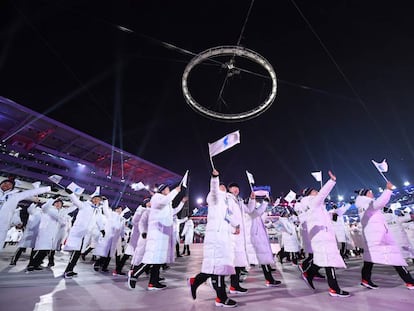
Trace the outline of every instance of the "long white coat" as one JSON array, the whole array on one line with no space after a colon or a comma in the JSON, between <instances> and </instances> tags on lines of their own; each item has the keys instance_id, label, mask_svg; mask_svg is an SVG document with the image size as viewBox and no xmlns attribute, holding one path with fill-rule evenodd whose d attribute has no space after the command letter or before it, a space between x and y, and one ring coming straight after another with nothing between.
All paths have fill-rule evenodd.
<instances>
[{"instance_id":1,"label":"long white coat","mask_svg":"<svg viewBox=\"0 0 414 311\"><path fill-rule=\"evenodd\" d=\"M139 233L140 231L140 235L138 238L136 247L131 261L132 265L139 265L142 261L145 252L147 239L142 236L143 232L148 234L148 222L150 210L150 208L143 207L140 215L138 224L137 225Z\"/></svg>"},{"instance_id":2,"label":"long white coat","mask_svg":"<svg viewBox=\"0 0 414 311\"><path fill-rule=\"evenodd\" d=\"M285 252L299 252L300 248L299 242L297 234L296 227L293 223L293 222L294 221L289 218L283 217L279 217L279 221L283 223L284 228L286 228L286 230L282 232L282 242L284 249Z\"/></svg>"},{"instance_id":3,"label":"long white coat","mask_svg":"<svg viewBox=\"0 0 414 311\"><path fill-rule=\"evenodd\" d=\"M161 264L174 262L175 238L173 232L173 214L172 201L178 195L178 190L174 189L167 195L159 193L154 194L151 199L151 205L148 223L148 233L144 256L142 262L146 264Z\"/></svg>"},{"instance_id":4,"label":"long white coat","mask_svg":"<svg viewBox=\"0 0 414 311\"><path fill-rule=\"evenodd\" d=\"M393 213L386 213L384 215L391 233L399 247L400 247L401 253L404 258L414 258L414 249L409 241L407 233L402 224L412 219L408 213L403 216L398 216Z\"/></svg>"},{"instance_id":5,"label":"long white coat","mask_svg":"<svg viewBox=\"0 0 414 311\"><path fill-rule=\"evenodd\" d=\"M313 252L310 239L308 232L308 226L306 218L309 207L305 204L301 204L301 202L296 202L295 206L294 204L294 209L298 216L300 224L300 230L299 228L300 234L299 233L300 238L302 247L306 253L313 253Z\"/></svg>"},{"instance_id":6,"label":"long white coat","mask_svg":"<svg viewBox=\"0 0 414 311\"><path fill-rule=\"evenodd\" d=\"M89 201L83 202L78 199L76 195L72 193L70 197L74 205L78 207L79 210L74 223L70 230L66 243L63 249L67 251L76 250L81 250L82 241L86 234L92 229L95 224L98 226L99 230L103 230L104 228L101 209L95 206ZM103 204L109 204L105 199Z\"/></svg>"},{"instance_id":7,"label":"long white coat","mask_svg":"<svg viewBox=\"0 0 414 311\"><path fill-rule=\"evenodd\" d=\"M249 210L255 208L256 201L249 198L248 207L240 197L236 197L232 194L228 192L227 197L229 206L229 210L232 214L233 221L240 225L240 234L236 235L233 235L233 242L235 254L234 261L234 267L245 267L249 265L249 262L247 254L247 243L248 239L251 239L247 236L251 230L246 230L245 217L245 213Z\"/></svg>"},{"instance_id":8,"label":"long white coat","mask_svg":"<svg viewBox=\"0 0 414 311\"><path fill-rule=\"evenodd\" d=\"M228 200L228 196L226 192L219 189L219 177L212 177L210 181L210 191L206 199L208 206L208 210L207 221L203 246L203 258L201 272L208 274L223 275L230 275L235 274L234 263L233 234L234 228L237 224L233 222L231 212L229 211Z\"/></svg>"},{"instance_id":9,"label":"long white coat","mask_svg":"<svg viewBox=\"0 0 414 311\"><path fill-rule=\"evenodd\" d=\"M131 221L132 225L132 229L131 232L130 237L125 250L125 254L128 255L133 256L135 251L140 234L139 226L138 224L142 215L143 212L146 208L144 206L140 205L136 210L133 216Z\"/></svg>"},{"instance_id":10,"label":"long white coat","mask_svg":"<svg viewBox=\"0 0 414 311\"><path fill-rule=\"evenodd\" d=\"M102 205L104 216L106 217L105 228L105 236L100 238L96 247L94 250L94 255L105 257L112 257L115 255L117 248L122 236L124 235L125 219L123 216L113 211L105 204ZM120 253L117 254L120 255Z\"/></svg>"},{"instance_id":11,"label":"long white coat","mask_svg":"<svg viewBox=\"0 0 414 311\"><path fill-rule=\"evenodd\" d=\"M37 236L39 231L39 227L41 219L42 210L37 204L33 203L26 209L29 215L22 238L19 242L18 247L21 248L34 248Z\"/></svg>"},{"instance_id":12,"label":"long white coat","mask_svg":"<svg viewBox=\"0 0 414 311\"><path fill-rule=\"evenodd\" d=\"M258 205L256 204L247 204L247 211L248 215L251 219L251 223L249 235L253 247L259 264L262 265L273 264L274 262L273 256L267 231L263 221L262 216L267 209L268 203L264 201L264 202Z\"/></svg>"},{"instance_id":13,"label":"long white coat","mask_svg":"<svg viewBox=\"0 0 414 311\"><path fill-rule=\"evenodd\" d=\"M182 233L183 238L184 236L184 244L187 245L193 244L194 232L194 223L192 219L190 218L185 222L184 227Z\"/></svg>"},{"instance_id":14,"label":"long white coat","mask_svg":"<svg viewBox=\"0 0 414 311\"><path fill-rule=\"evenodd\" d=\"M345 243L347 242L346 233L346 229L344 219L344 213L349 209L350 205L348 204L339 208L328 211L331 216L333 226L336 238L339 243ZM336 222L333 218L333 215L337 213L337 217Z\"/></svg>"},{"instance_id":15,"label":"long white coat","mask_svg":"<svg viewBox=\"0 0 414 311\"><path fill-rule=\"evenodd\" d=\"M3 245L9 229L11 224L12 219L16 209L19 202L27 198L48 192L52 189L49 187L42 187L35 189L27 190L19 192L17 189L5 191L5 192L0 189L0 245ZM0 248L0 252L3 250Z\"/></svg>"},{"instance_id":16,"label":"long white coat","mask_svg":"<svg viewBox=\"0 0 414 311\"><path fill-rule=\"evenodd\" d=\"M363 257L364 261L381 264L397 266L408 266L401 253L399 247L390 233L384 216L382 212L383 207L389 202L392 192L393 191L387 189L375 200L366 196L356 196L355 205L358 209L363 229L364 242L364 250Z\"/></svg>"},{"instance_id":17,"label":"long white coat","mask_svg":"<svg viewBox=\"0 0 414 311\"><path fill-rule=\"evenodd\" d=\"M326 208L324 201L336 183L330 178L320 190L316 196L309 196L302 198L301 205L310 207L306 213L306 219L308 227L308 232L313 252L313 263L321 267L328 267L347 268L339 252L334 230L332 225L331 218Z\"/></svg>"},{"instance_id":18,"label":"long white coat","mask_svg":"<svg viewBox=\"0 0 414 311\"><path fill-rule=\"evenodd\" d=\"M39 227L39 233L37 236L35 245L34 250L55 250L60 248L60 242L59 235L61 231L66 225L68 217L67 212L64 208L58 209L53 206L54 199L47 201L42 207L41 219Z\"/></svg>"}]
</instances>

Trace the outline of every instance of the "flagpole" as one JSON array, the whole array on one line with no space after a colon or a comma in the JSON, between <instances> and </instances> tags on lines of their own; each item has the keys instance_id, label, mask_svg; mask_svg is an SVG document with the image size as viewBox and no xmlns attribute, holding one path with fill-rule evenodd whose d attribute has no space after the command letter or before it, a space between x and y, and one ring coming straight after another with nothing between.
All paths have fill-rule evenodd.
<instances>
[{"instance_id":1,"label":"flagpole","mask_svg":"<svg viewBox=\"0 0 414 311\"><path fill-rule=\"evenodd\" d=\"M211 165L213 170L215 170L215 169L212 158L211 156L209 157Z\"/></svg>"},{"instance_id":2,"label":"flagpole","mask_svg":"<svg viewBox=\"0 0 414 311\"><path fill-rule=\"evenodd\" d=\"M379 172L384 179L387 183L389 182L385 175L384 176L383 172L379 171Z\"/></svg>"}]
</instances>

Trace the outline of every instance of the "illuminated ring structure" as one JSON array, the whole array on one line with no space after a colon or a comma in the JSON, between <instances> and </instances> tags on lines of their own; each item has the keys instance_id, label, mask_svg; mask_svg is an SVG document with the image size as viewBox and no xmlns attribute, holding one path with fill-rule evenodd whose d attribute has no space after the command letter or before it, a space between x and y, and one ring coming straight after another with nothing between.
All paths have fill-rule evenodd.
<instances>
[{"instance_id":1,"label":"illuminated ring structure","mask_svg":"<svg viewBox=\"0 0 414 311\"><path fill-rule=\"evenodd\" d=\"M185 68L182 78L182 88L185 99L188 105L197 112L206 117L223 121L232 122L244 121L258 116L270 108L276 96L277 84L276 74L271 64L261 55L251 50L238 46L220 46L211 48L200 53L193 58ZM187 81L191 71L194 67L212 58L221 56L236 56L244 58L261 65L267 71L272 82L271 90L267 98L261 103L252 109L238 113L223 113L208 109L197 102L192 96L189 90ZM229 70L233 69L233 63L231 62L226 64L228 69Z\"/></svg>"}]
</instances>

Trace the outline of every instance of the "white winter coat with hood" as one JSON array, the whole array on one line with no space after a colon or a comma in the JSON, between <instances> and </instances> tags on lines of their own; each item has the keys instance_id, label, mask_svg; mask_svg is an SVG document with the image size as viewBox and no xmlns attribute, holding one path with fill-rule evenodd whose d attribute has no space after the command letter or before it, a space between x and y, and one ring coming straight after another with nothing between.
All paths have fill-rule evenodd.
<instances>
[{"instance_id":1,"label":"white winter coat with hood","mask_svg":"<svg viewBox=\"0 0 414 311\"><path fill-rule=\"evenodd\" d=\"M237 223L233 222L231 210L229 210L228 199L228 195L226 192L219 189L219 177L212 177L210 181L210 191L207 196L208 210L207 221L203 246L203 258L201 272L208 274L223 275L230 275L235 274L234 263L233 237Z\"/></svg>"},{"instance_id":2,"label":"white winter coat with hood","mask_svg":"<svg viewBox=\"0 0 414 311\"><path fill-rule=\"evenodd\" d=\"M77 206L79 210L73 225L70 230L64 249L66 251L73 251L81 250L82 241L86 234L96 225L100 231L104 229L101 208L92 204L92 202L88 201L83 202L79 200L77 196L72 193L70 197L74 205ZM108 204L108 201L104 199L103 204Z\"/></svg>"},{"instance_id":3,"label":"white winter coat with hood","mask_svg":"<svg viewBox=\"0 0 414 311\"><path fill-rule=\"evenodd\" d=\"M145 252L142 262L146 264L161 264L174 262L175 239L173 229L173 213L172 202L178 193L178 189L173 189L167 196L160 193L155 193L151 199L151 205L148 222L148 231Z\"/></svg>"},{"instance_id":4,"label":"white winter coat with hood","mask_svg":"<svg viewBox=\"0 0 414 311\"><path fill-rule=\"evenodd\" d=\"M386 265L401 266L408 266L402 255L399 247L390 232L384 216L382 210L389 201L392 194L391 190L387 189L376 199L370 198L366 196L356 196L355 205L358 209L363 229L364 242L364 250L363 257L364 261Z\"/></svg>"},{"instance_id":5,"label":"white winter coat with hood","mask_svg":"<svg viewBox=\"0 0 414 311\"><path fill-rule=\"evenodd\" d=\"M39 227L41 219L42 210L36 203L32 203L27 209L29 215L22 238L19 242L18 247L21 248L34 248L39 231Z\"/></svg>"},{"instance_id":6,"label":"white winter coat with hood","mask_svg":"<svg viewBox=\"0 0 414 311\"><path fill-rule=\"evenodd\" d=\"M306 214L307 227L313 253L313 263L320 267L326 267L347 268L339 252L337 242L330 215L326 209L324 201L337 182L331 179L330 178L320 190L316 196L309 196L302 198L301 205L309 207Z\"/></svg>"}]
</instances>

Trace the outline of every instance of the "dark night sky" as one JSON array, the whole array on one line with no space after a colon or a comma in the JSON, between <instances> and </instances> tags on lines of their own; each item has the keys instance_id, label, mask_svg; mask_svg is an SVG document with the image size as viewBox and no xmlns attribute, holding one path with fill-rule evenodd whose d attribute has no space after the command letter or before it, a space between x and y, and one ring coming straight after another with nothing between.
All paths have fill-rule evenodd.
<instances>
[{"instance_id":1,"label":"dark night sky","mask_svg":"<svg viewBox=\"0 0 414 311\"><path fill-rule=\"evenodd\" d=\"M240 44L261 54L274 66L278 80L278 93L272 107L258 118L239 123L225 123L208 119L196 113L186 104L181 89L181 75L191 56L165 47L161 42L166 42L195 53L220 45L236 45L251 2L246 0L222 1L73 1L8 1L0 3L0 94L34 110L125 150L182 175L189 168L191 176L190 195L194 198L207 195L210 170L207 144L235 130L241 131L241 144L215 158L214 163L225 181L238 181L247 196L246 168L254 174L257 184L271 185L274 197L292 190L297 192L307 186L319 186L309 172L322 169L326 181L328 169L332 169L339 179L333 194L348 194L359 187L384 187L384 181L369 161L387 159L390 167L388 177L399 187L405 179L414 182L413 107L414 24L410 2L346 1L255 0ZM117 24L132 29L133 33L119 31ZM200 87L207 90L212 83L209 77ZM257 90L242 88L239 94L250 93Z\"/></svg>"}]
</instances>

